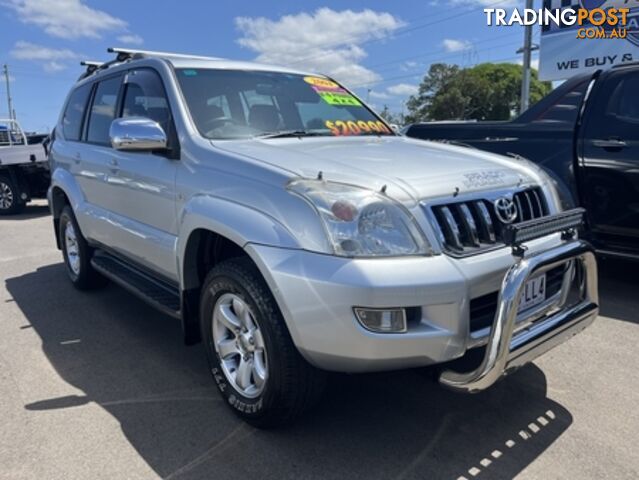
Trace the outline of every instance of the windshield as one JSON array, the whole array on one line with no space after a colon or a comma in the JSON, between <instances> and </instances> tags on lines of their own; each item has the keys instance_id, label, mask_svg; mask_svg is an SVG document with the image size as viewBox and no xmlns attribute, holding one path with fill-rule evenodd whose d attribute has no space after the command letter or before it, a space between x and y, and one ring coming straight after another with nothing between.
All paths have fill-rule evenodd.
<instances>
[{"instance_id":1,"label":"windshield","mask_svg":"<svg viewBox=\"0 0 639 480\"><path fill-rule=\"evenodd\" d=\"M206 69L177 69L177 77L192 116L200 133L209 139L233 139L257 137L297 136L394 135L388 126L357 99L335 82L322 77L270 72Z\"/></svg>"}]
</instances>

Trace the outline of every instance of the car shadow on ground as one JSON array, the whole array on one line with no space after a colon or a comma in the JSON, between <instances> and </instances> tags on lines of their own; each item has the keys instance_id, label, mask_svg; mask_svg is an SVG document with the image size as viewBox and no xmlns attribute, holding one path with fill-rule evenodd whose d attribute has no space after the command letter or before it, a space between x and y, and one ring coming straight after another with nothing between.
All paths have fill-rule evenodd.
<instances>
[{"instance_id":1,"label":"car shadow on ground","mask_svg":"<svg viewBox=\"0 0 639 480\"><path fill-rule=\"evenodd\" d=\"M179 323L156 312L114 285L88 294L73 290L60 263L6 281L7 289L30 323L20 328L33 328L41 339L44 353L62 379L82 391L82 395L35 399L24 406L29 412L79 408L91 402L100 405L118 421L129 443L158 475L164 478L289 478L410 479L414 478L469 479L481 474L484 479L513 478L556 440L572 424L572 416L566 408L547 397L546 378L541 370L532 364L480 395L464 396L443 390L421 371L348 376L335 375L321 405L294 426L277 431L259 431L241 423L221 401L210 378L202 348L182 346Z\"/></svg>"},{"instance_id":2,"label":"car shadow on ground","mask_svg":"<svg viewBox=\"0 0 639 480\"><path fill-rule=\"evenodd\" d=\"M45 202L45 204L37 203L39 204L28 204L21 213L15 215L5 216L0 216L0 223L3 219L12 220L30 220L50 215L50 211L48 206Z\"/></svg>"}]
</instances>

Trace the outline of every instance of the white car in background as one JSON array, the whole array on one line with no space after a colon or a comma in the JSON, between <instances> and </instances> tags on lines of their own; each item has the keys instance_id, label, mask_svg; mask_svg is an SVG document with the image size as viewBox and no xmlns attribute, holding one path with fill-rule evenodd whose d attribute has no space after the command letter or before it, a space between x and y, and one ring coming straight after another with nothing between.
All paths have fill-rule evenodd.
<instances>
[{"instance_id":1,"label":"white car in background","mask_svg":"<svg viewBox=\"0 0 639 480\"><path fill-rule=\"evenodd\" d=\"M46 135L39 135L28 137L24 132L17 121L12 119L0 119L0 215L18 214L32 198L45 198L50 179L45 143Z\"/></svg>"}]
</instances>

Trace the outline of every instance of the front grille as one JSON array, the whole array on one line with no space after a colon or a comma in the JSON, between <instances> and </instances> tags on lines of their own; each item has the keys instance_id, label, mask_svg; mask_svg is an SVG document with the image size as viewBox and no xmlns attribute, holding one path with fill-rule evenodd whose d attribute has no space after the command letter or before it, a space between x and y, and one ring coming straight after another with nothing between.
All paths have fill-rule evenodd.
<instances>
[{"instance_id":1,"label":"front grille","mask_svg":"<svg viewBox=\"0 0 639 480\"><path fill-rule=\"evenodd\" d=\"M462 256L478 253L502 244L502 232L505 224L497 216L493 201L485 198L435 205L431 207L444 249L453 255ZM548 215L548 208L542 191L539 187L535 187L520 191L511 196L517 212L515 223L539 218Z\"/></svg>"},{"instance_id":2,"label":"front grille","mask_svg":"<svg viewBox=\"0 0 639 480\"><path fill-rule=\"evenodd\" d=\"M470 305L470 331L475 332L491 326L497 310L498 292L493 292L471 300ZM550 299L555 295L560 292L565 272L567 267L563 264L550 270L546 274L546 299Z\"/></svg>"}]
</instances>

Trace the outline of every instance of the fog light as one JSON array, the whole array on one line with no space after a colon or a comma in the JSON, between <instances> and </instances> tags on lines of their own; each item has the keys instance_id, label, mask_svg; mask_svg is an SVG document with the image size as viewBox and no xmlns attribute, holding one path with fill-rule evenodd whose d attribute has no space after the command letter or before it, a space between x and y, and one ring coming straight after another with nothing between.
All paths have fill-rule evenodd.
<instances>
[{"instance_id":1,"label":"fog light","mask_svg":"<svg viewBox=\"0 0 639 480\"><path fill-rule=\"evenodd\" d=\"M404 309L376 309L354 308L355 312L358 319L364 328L375 332L384 333L402 333L407 331L407 327L406 314Z\"/></svg>"}]
</instances>

